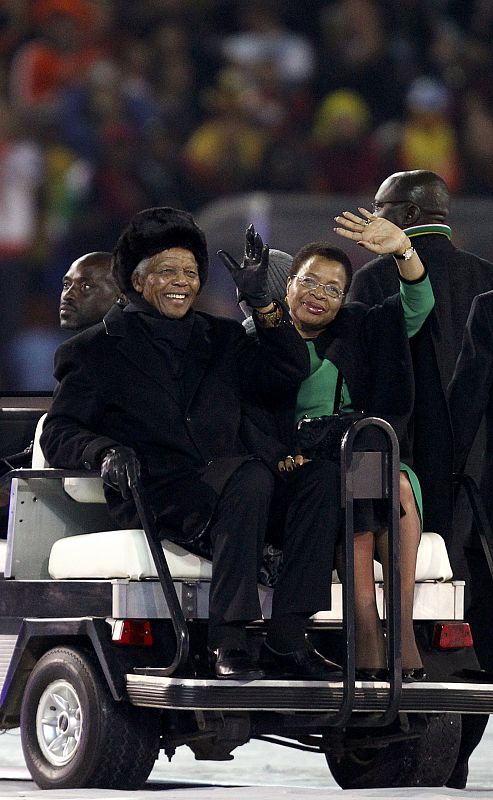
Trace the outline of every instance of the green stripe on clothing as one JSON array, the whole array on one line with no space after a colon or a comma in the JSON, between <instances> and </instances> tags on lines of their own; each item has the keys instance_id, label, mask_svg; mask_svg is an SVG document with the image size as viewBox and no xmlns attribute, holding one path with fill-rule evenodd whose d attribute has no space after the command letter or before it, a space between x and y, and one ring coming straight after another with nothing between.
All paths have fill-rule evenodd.
<instances>
[{"instance_id":1,"label":"green stripe on clothing","mask_svg":"<svg viewBox=\"0 0 493 800\"><path fill-rule=\"evenodd\" d=\"M404 312L405 322L408 338L414 336L420 329L434 306L435 302L432 286L428 275L426 275L423 280L411 283L400 281L400 297Z\"/></svg>"}]
</instances>

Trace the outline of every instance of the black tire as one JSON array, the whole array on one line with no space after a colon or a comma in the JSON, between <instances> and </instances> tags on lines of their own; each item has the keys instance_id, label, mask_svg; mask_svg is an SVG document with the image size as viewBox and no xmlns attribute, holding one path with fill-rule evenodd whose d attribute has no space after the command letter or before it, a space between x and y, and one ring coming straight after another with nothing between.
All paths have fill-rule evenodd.
<instances>
[{"instance_id":1,"label":"black tire","mask_svg":"<svg viewBox=\"0 0 493 800\"><path fill-rule=\"evenodd\" d=\"M48 651L36 664L25 687L21 710L21 740L26 763L34 781L42 789L100 788L119 789L138 789L143 785L152 769L159 751L159 714L136 708L125 702L114 702L96 663L89 654L81 650L60 647Z\"/></svg>"},{"instance_id":2,"label":"black tire","mask_svg":"<svg viewBox=\"0 0 493 800\"><path fill-rule=\"evenodd\" d=\"M328 766L334 778L341 788L346 789L381 788L423 786L443 786L451 774L456 762L461 736L461 715L448 714L428 715L426 729L419 738L392 743L385 747L372 749L356 749L340 757L329 754L326 755ZM383 735L382 729L375 729L375 736Z\"/></svg>"}]
</instances>

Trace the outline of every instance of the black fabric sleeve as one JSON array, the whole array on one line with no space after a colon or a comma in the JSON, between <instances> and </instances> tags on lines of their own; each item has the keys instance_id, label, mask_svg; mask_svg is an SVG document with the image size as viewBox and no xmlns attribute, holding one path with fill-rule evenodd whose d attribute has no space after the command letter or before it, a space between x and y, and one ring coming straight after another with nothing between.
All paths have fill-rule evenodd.
<instances>
[{"instance_id":1,"label":"black fabric sleeve","mask_svg":"<svg viewBox=\"0 0 493 800\"><path fill-rule=\"evenodd\" d=\"M40 441L43 452L49 464L53 466L70 469L99 469L102 456L104 452L120 443L102 434L97 433L103 413L103 399L100 393L95 376L84 362L84 354L79 344L69 341L59 347L55 355L55 376L59 382L55 391L52 405L46 419Z\"/></svg>"},{"instance_id":2,"label":"black fabric sleeve","mask_svg":"<svg viewBox=\"0 0 493 800\"><path fill-rule=\"evenodd\" d=\"M493 292L477 296L473 301L464 333L462 346L448 391L450 412L454 436L455 455L454 467L457 472L463 470L470 450L490 398L493 379Z\"/></svg>"}]
</instances>

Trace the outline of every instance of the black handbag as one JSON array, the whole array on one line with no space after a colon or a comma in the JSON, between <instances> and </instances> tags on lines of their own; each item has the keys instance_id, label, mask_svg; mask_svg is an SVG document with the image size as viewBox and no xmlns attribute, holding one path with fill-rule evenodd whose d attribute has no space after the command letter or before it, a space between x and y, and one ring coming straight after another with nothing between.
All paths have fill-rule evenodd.
<instances>
[{"instance_id":1,"label":"black handbag","mask_svg":"<svg viewBox=\"0 0 493 800\"><path fill-rule=\"evenodd\" d=\"M337 378L334 400L334 414L312 418L304 418L299 421L297 428L297 448L302 455L311 458L318 458L336 461L340 459L341 440L352 423L366 416L365 412L361 411L344 412L341 408L342 386L343 379L340 371Z\"/></svg>"}]
</instances>

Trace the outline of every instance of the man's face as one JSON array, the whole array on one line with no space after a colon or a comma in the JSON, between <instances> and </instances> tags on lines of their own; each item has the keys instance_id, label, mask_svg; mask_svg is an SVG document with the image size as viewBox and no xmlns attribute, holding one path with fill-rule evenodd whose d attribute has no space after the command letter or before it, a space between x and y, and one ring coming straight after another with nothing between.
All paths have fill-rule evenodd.
<instances>
[{"instance_id":1,"label":"man's face","mask_svg":"<svg viewBox=\"0 0 493 800\"><path fill-rule=\"evenodd\" d=\"M405 197L406 192L402 188L398 182L390 178L383 182L377 191L373 203L373 212L375 216L384 218L392 222L401 228L407 227L406 216L410 200Z\"/></svg>"},{"instance_id":2,"label":"man's face","mask_svg":"<svg viewBox=\"0 0 493 800\"><path fill-rule=\"evenodd\" d=\"M172 319L182 319L191 308L200 289L200 281L196 259L192 252L184 248L178 247L173 247L156 254L148 260L143 274L133 271L132 282L134 289L142 294L145 300L151 304L163 315Z\"/></svg>"},{"instance_id":3,"label":"man's face","mask_svg":"<svg viewBox=\"0 0 493 800\"><path fill-rule=\"evenodd\" d=\"M335 287L341 292L345 292L346 278L346 273L344 268L339 262L331 260L319 255L313 255L301 267L296 276L288 278L287 289L287 299L291 316L295 326L304 339L318 336L327 325L334 319L341 307L343 300L342 296L335 298L328 295L323 287L319 285L314 288L308 288L302 283L303 278L310 278L318 284L323 284Z\"/></svg>"},{"instance_id":4,"label":"man's face","mask_svg":"<svg viewBox=\"0 0 493 800\"><path fill-rule=\"evenodd\" d=\"M59 312L60 318L60 328L70 330L82 330L101 321L118 297L118 292L111 278L109 271L109 264L102 262L89 265L82 259L75 260L63 278Z\"/></svg>"}]
</instances>

